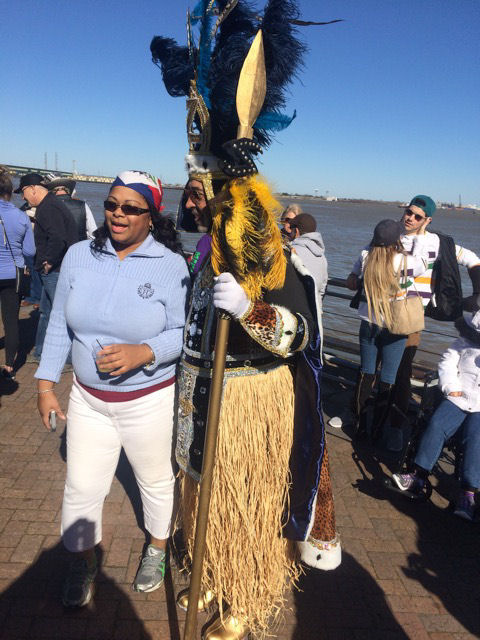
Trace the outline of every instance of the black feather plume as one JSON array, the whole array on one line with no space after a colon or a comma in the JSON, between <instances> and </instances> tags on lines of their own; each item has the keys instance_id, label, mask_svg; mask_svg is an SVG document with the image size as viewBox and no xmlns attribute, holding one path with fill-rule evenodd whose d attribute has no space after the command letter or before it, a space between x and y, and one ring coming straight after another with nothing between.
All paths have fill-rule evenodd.
<instances>
[{"instance_id":1,"label":"black feather plume","mask_svg":"<svg viewBox=\"0 0 480 640\"><path fill-rule=\"evenodd\" d=\"M151 41L150 48L153 62L161 68L163 80L168 93L174 97L178 97L187 96L189 92L190 80L194 78L194 67L190 57L188 47L178 45L174 39L156 36Z\"/></svg>"},{"instance_id":2,"label":"black feather plume","mask_svg":"<svg viewBox=\"0 0 480 640\"><path fill-rule=\"evenodd\" d=\"M252 5L241 1L220 26L212 56L210 72L210 109L212 125L212 152L217 155L221 155L221 146L225 141L236 138L238 119L236 112L235 103L238 80L242 66L253 39L261 27L263 36L267 82L267 93L259 119L259 127L254 127L254 138L263 148L271 143L271 133L266 129L261 128L262 114L269 114L263 121L273 125L268 128L272 130L283 128L277 123L272 123L278 113L280 122L287 123L292 121L279 113L286 103L286 87L299 70L306 48L296 36L296 30L290 21L298 17L297 3L291 0L269 0L262 19Z\"/></svg>"},{"instance_id":3,"label":"black feather plume","mask_svg":"<svg viewBox=\"0 0 480 640\"><path fill-rule=\"evenodd\" d=\"M236 138L238 119L236 111L236 93L240 72L254 36L258 30L258 22L256 14L249 3L240 1L220 25L212 53L209 81L210 97L210 110L212 129L211 149L215 155L222 156L221 146L224 142ZM227 2L223 0L218 3L221 12Z\"/></svg>"},{"instance_id":4,"label":"black feather plume","mask_svg":"<svg viewBox=\"0 0 480 640\"><path fill-rule=\"evenodd\" d=\"M285 107L285 92L287 86L297 74L301 67L306 48L296 35L296 30L292 25L290 21L298 17L297 3L289 0L270 0L266 7L261 25L263 36L267 74L267 93L263 109L265 111L273 111Z\"/></svg>"},{"instance_id":5,"label":"black feather plume","mask_svg":"<svg viewBox=\"0 0 480 640\"><path fill-rule=\"evenodd\" d=\"M291 82L301 67L306 47L297 37L295 23L300 24L297 0L268 0L262 17L251 3L239 0L231 10L232 0L213 0L213 2L199 2L195 10L204 11L205 25L212 20L212 5L216 9L220 23L216 29L209 64L202 60L202 69L208 69L207 88L203 96L210 113L211 129L211 152L221 158L221 147L227 141L236 138L238 123L236 108L236 92L241 69L253 39L261 27L263 35L267 84L267 92L263 107L254 130L254 139L263 147L270 145L272 132L281 130L293 120L280 112L285 107L287 85ZM191 54L187 47L181 47L173 39L156 36L150 46L154 62L160 66L167 91L173 96L188 96L190 80L194 78L199 51L193 42ZM205 55L204 49L200 49L201 56Z\"/></svg>"}]
</instances>

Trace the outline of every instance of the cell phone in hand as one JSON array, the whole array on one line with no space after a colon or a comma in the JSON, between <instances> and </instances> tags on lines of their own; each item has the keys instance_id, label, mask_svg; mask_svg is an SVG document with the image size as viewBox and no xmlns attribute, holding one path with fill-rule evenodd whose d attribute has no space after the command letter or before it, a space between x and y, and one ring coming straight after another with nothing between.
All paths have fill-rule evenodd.
<instances>
[{"instance_id":1,"label":"cell phone in hand","mask_svg":"<svg viewBox=\"0 0 480 640\"><path fill-rule=\"evenodd\" d=\"M50 428L52 432L55 432L57 427L56 422L56 412L52 410L49 414L49 422Z\"/></svg>"}]
</instances>

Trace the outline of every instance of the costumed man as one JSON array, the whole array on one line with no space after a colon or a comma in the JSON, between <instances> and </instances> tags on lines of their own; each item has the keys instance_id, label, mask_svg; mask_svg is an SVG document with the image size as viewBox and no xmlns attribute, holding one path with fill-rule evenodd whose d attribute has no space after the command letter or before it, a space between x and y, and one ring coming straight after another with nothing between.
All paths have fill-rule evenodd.
<instances>
[{"instance_id":1,"label":"costumed man","mask_svg":"<svg viewBox=\"0 0 480 640\"><path fill-rule=\"evenodd\" d=\"M184 190L179 204L179 208L177 216L177 228L189 232L199 232L204 234L199 240L193 253L188 260L190 273L194 277L198 274L205 262L209 257L211 250L212 237L210 232L211 230L212 218L202 181L196 179L193 176L187 183Z\"/></svg>"},{"instance_id":2,"label":"costumed man","mask_svg":"<svg viewBox=\"0 0 480 640\"><path fill-rule=\"evenodd\" d=\"M236 139L239 120L235 103L241 103L239 73L259 27L257 14L242 2L201 1L188 19L189 47L182 48L168 38L155 37L150 45L154 61L161 65L164 82L171 96L187 95L189 151L187 162L189 177L183 200L185 215L181 224L185 228L195 223L210 231L205 241L211 245L196 248L193 269L195 276L178 378L177 461L183 473L182 515L188 550L192 553L199 482L201 473L214 352L217 309L225 310L232 318L228 346L202 580L201 608L215 599L221 612L203 633L206 640L245 638L249 631L264 637L272 621L281 610L288 582L299 575L299 559L320 569L333 569L340 563L341 551L336 529L323 419L320 405L321 333L314 280L295 255L285 254L277 221L282 209L263 178L259 176L251 154L269 142L267 128L280 129L291 121L277 110L285 105L282 89L291 78L300 62L303 47L294 36L291 22L296 16L295 4L270 0L261 21L267 82L263 108L250 135ZM200 43L194 47L190 27L200 25ZM189 593L182 593L178 601L185 609Z\"/></svg>"}]
</instances>

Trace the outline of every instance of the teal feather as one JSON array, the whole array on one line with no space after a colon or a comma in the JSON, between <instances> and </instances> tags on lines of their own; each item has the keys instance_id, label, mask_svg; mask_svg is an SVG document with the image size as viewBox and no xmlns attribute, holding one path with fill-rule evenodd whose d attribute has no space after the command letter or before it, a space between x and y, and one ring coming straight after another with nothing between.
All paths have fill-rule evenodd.
<instances>
[{"instance_id":1,"label":"teal feather","mask_svg":"<svg viewBox=\"0 0 480 640\"><path fill-rule=\"evenodd\" d=\"M296 109L291 117L285 114L274 112L264 112L260 114L253 126L256 129L261 129L265 131L270 131L277 132L286 129L296 117Z\"/></svg>"},{"instance_id":2,"label":"teal feather","mask_svg":"<svg viewBox=\"0 0 480 640\"><path fill-rule=\"evenodd\" d=\"M212 54L212 29L214 21L216 2L211 0L200 0L192 12L191 17L191 23L195 24L200 21L200 27L197 57L197 87L198 91L203 98L208 109L210 106L208 79Z\"/></svg>"}]
</instances>

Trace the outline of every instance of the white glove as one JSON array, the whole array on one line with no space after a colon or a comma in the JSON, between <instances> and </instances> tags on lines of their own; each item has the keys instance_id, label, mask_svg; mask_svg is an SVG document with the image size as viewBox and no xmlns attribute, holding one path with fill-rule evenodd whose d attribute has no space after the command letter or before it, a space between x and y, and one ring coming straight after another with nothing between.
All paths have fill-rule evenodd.
<instances>
[{"instance_id":1,"label":"white glove","mask_svg":"<svg viewBox=\"0 0 480 640\"><path fill-rule=\"evenodd\" d=\"M237 282L231 273L225 272L216 277L213 292L213 303L215 307L224 310L236 319L241 318L248 309L250 302L243 288Z\"/></svg>"}]
</instances>

